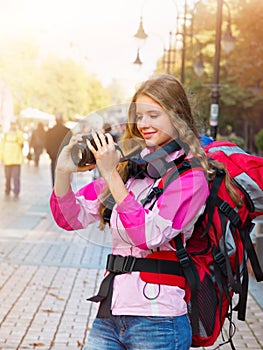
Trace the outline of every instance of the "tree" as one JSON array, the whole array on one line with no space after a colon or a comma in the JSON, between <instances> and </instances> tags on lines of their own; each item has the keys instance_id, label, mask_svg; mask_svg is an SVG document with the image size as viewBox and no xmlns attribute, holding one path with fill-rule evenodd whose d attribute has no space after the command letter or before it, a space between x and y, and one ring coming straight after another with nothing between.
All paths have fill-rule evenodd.
<instances>
[{"instance_id":1,"label":"tree","mask_svg":"<svg viewBox=\"0 0 263 350\"><path fill-rule=\"evenodd\" d=\"M256 135L255 142L256 140L256 145L258 149L261 152L259 153L263 153L263 129L261 129Z\"/></svg>"},{"instance_id":2,"label":"tree","mask_svg":"<svg viewBox=\"0 0 263 350\"><path fill-rule=\"evenodd\" d=\"M228 6L230 11L232 33L237 39L234 49L229 55L221 49L220 70L220 88L219 131L223 132L226 128L230 124L237 135L246 139L248 135L255 134L263 125L263 79L261 75L263 68L263 48L262 44L263 32L263 0L228 0L226 5L224 1L223 8L222 35L224 35L228 21ZM193 14L193 29L192 34L189 27L186 39L185 66L185 87L194 94L199 102L199 113L204 127L209 128L209 119L211 99L211 85L213 80L215 45L217 0L203 0L196 2ZM201 49L205 66L205 73L199 78L192 68L197 59ZM176 55L177 62L171 73L180 78L181 62L181 49L177 48ZM157 67L160 71L161 58ZM252 140L246 140L247 145ZM253 148L252 141L250 147Z\"/></svg>"},{"instance_id":3,"label":"tree","mask_svg":"<svg viewBox=\"0 0 263 350\"><path fill-rule=\"evenodd\" d=\"M2 50L3 53L0 58L0 75L6 80L9 85L13 95L16 115L22 110L29 107L33 107L52 114L58 110L64 114L65 119L74 119L74 114L79 114L86 115L95 110L100 109L110 104L110 94L94 76L87 75L83 66L69 59L61 59L54 56L50 56L41 61L39 59L39 53L33 42L11 42Z\"/></svg>"}]
</instances>

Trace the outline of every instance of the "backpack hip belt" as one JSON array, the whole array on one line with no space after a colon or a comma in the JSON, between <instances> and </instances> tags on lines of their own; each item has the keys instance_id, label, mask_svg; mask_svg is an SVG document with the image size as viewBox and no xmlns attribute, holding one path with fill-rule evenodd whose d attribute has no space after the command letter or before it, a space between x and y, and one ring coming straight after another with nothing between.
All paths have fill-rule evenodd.
<instances>
[{"instance_id":1,"label":"backpack hip belt","mask_svg":"<svg viewBox=\"0 0 263 350\"><path fill-rule=\"evenodd\" d=\"M118 273L130 273L133 271L139 271L156 273L163 274L176 274L183 277L183 272L178 261L164 260L160 260L148 258L137 258L133 256L125 256L109 254L108 256L106 268L109 272ZM162 251L162 253L167 253L166 251ZM175 258L176 256L175 252L172 252L174 254Z\"/></svg>"},{"instance_id":2,"label":"backpack hip belt","mask_svg":"<svg viewBox=\"0 0 263 350\"><path fill-rule=\"evenodd\" d=\"M141 279L146 282L164 284L177 286L184 289L185 281L184 272L175 252L173 251L157 251L144 258L137 258L133 256L125 256L109 254L107 260L106 269L109 273L101 283L99 291L97 295L87 299L87 300L95 302L101 302L97 316L100 318L108 318L111 314L111 309L110 311L113 286L113 281L116 275L128 273L135 271L141 272Z\"/></svg>"}]
</instances>

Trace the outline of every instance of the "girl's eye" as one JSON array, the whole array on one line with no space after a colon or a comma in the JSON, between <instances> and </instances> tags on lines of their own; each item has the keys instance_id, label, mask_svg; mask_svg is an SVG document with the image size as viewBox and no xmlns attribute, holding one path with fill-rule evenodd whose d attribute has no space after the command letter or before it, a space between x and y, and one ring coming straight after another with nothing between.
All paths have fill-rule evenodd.
<instances>
[{"instance_id":1,"label":"girl's eye","mask_svg":"<svg viewBox=\"0 0 263 350\"><path fill-rule=\"evenodd\" d=\"M143 115L136 115L136 121L140 121L143 120L144 117L152 119L158 118L160 115L159 113L151 113L145 116Z\"/></svg>"}]
</instances>

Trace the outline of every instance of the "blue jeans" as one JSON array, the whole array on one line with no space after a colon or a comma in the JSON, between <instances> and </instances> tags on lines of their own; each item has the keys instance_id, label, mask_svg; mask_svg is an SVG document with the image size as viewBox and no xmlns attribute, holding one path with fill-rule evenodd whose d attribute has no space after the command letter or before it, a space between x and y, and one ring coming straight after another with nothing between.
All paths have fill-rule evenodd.
<instances>
[{"instance_id":1,"label":"blue jeans","mask_svg":"<svg viewBox=\"0 0 263 350\"><path fill-rule=\"evenodd\" d=\"M190 323L187 315L172 317L155 317L123 316L112 316L109 319L95 318L86 346L83 350L169 350L190 350L192 336Z\"/></svg>"}]
</instances>

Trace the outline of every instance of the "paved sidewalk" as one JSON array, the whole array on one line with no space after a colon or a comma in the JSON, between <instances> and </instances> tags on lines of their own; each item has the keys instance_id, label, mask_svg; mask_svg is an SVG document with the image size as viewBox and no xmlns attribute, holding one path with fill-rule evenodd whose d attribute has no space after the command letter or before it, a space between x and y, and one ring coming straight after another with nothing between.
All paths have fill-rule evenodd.
<instances>
[{"instance_id":1,"label":"paved sidewalk","mask_svg":"<svg viewBox=\"0 0 263 350\"><path fill-rule=\"evenodd\" d=\"M87 302L86 298L94 294L97 290L104 273L105 258L110 250L109 234L102 232L94 225L84 232L66 232L56 226L50 214L49 207L49 198L51 190L51 178L48 159L45 154L41 159L39 168L35 168L32 164L23 164L21 178L22 182L20 199L16 201L11 197L7 199L3 196L4 190L3 170L1 165L0 188L1 208L0 217L0 350L30 349L57 350L67 349L71 350L82 349L93 320L96 314L97 306L93 303ZM251 280L246 322L236 321L237 330L234 340L237 350L250 349L263 349L263 284ZM83 183L90 180L90 174L83 174L75 178L74 186L78 187ZM220 349L230 349L229 345L225 345Z\"/></svg>"}]
</instances>

